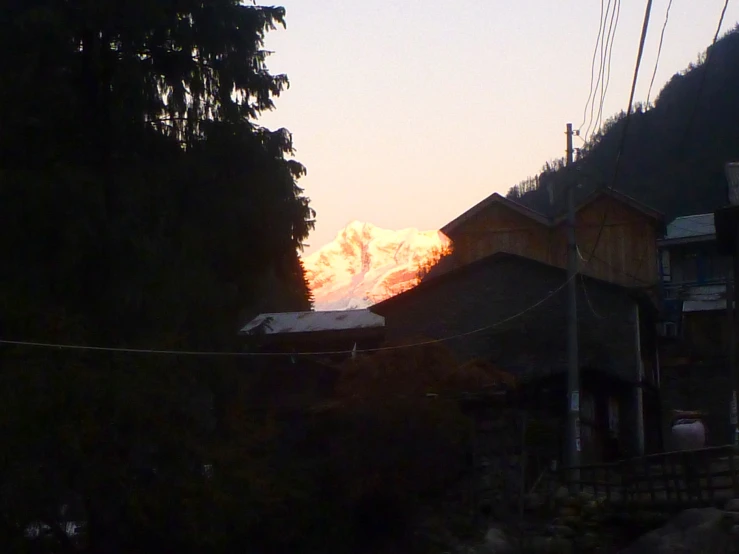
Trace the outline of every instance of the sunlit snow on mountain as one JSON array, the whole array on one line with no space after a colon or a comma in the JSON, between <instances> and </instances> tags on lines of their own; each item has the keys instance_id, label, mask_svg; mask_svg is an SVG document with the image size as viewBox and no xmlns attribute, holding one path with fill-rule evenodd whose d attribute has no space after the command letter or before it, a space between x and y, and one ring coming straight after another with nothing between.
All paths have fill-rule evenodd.
<instances>
[{"instance_id":1,"label":"sunlit snow on mountain","mask_svg":"<svg viewBox=\"0 0 739 554\"><path fill-rule=\"evenodd\" d=\"M368 223L354 221L338 233L336 238L316 252L302 259L314 296L316 310L338 310L363 308L411 288L415 283L419 265L436 255L450 244L448 238L438 231L419 231L413 228L396 231L378 228Z\"/></svg>"}]
</instances>

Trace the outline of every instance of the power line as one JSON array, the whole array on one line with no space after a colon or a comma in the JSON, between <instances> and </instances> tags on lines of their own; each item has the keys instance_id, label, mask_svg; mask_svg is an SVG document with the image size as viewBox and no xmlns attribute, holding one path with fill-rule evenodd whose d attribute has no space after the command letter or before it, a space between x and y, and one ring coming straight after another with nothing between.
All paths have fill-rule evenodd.
<instances>
[{"instance_id":1,"label":"power line","mask_svg":"<svg viewBox=\"0 0 739 554\"><path fill-rule=\"evenodd\" d=\"M652 90L657 72L661 55L663 44L666 29L669 19L670 11L673 1L674 0L670 0L667 7L664 21L661 32L655 64L649 87L647 97L646 104L648 108L651 95Z\"/></svg>"},{"instance_id":2,"label":"power line","mask_svg":"<svg viewBox=\"0 0 739 554\"><path fill-rule=\"evenodd\" d=\"M591 301L588 293L584 275L580 274L581 280L581 284L587 304L594 316L598 319L606 319L596 311Z\"/></svg>"},{"instance_id":3,"label":"power line","mask_svg":"<svg viewBox=\"0 0 739 554\"><path fill-rule=\"evenodd\" d=\"M620 0L616 0L616 3L614 7L615 19L615 23L612 16L612 24L609 30L610 43L608 47L608 55L606 64L604 70L604 84L601 91L601 99L597 117L593 126L593 132L596 132L602 122L605 100L610 83L611 67L611 63L614 43L620 17L620 12L621 4Z\"/></svg>"},{"instance_id":4,"label":"power line","mask_svg":"<svg viewBox=\"0 0 739 554\"><path fill-rule=\"evenodd\" d=\"M612 0L608 0L605 11L605 14L601 22L601 40L599 44L596 44L596 51L600 48L599 65L599 69L590 107L590 116L585 135L585 140L589 136L594 123L596 97L598 96L598 90L601 89L605 75L605 67L609 45L609 39L613 26L613 17L615 13L615 5L613 13L611 10ZM609 17L609 13L611 17L611 21L608 30L608 35L606 35L606 27Z\"/></svg>"},{"instance_id":5,"label":"power line","mask_svg":"<svg viewBox=\"0 0 739 554\"><path fill-rule=\"evenodd\" d=\"M703 92L714 48L718 40L728 6L729 1L725 0L711 45L706 49L706 56L702 63L694 68L692 72L701 71L700 80L697 92L684 133L676 143L677 154L681 160L685 157L687 143L691 136L691 132ZM694 195L693 203L701 203L710 198L716 194L716 190L710 187L704 187L700 194Z\"/></svg>"},{"instance_id":6,"label":"power line","mask_svg":"<svg viewBox=\"0 0 739 554\"><path fill-rule=\"evenodd\" d=\"M410 344L361 349L311 352L253 352L221 351L197 351L154 349L143 349L81 345L0 339L0 344L22 347L80 351L108 352L113 353L184 356L197 357L298 357L344 355L355 353L367 353L400 350L442 343L476 334L493 329L517 319L534 310L551 299L568 285L574 275L538 301L516 313L491 324L470 331L436 339L431 339Z\"/></svg>"},{"instance_id":7,"label":"power line","mask_svg":"<svg viewBox=\"0 0 739 554\"><path fill-rule=\"evenodd\" d=\"M613 177L611 184L607 189L612 191L617 181L623 152L628 134L628 129L631 117L636 86L650 20L652 4L652 0L648 0L646 7L637 56L628 105L619 146L617 151ZM604 230L607 218L607 209L604 209L602 223L593 246L587 264L592 259L599 244Z\"/></svg>"},{"instance_id":8,"label":"power line","mask_svg":"<svg viewBox=\"0 0 739 554\"><path fill-rule=\"evenodd\" d=\"M578 129L577 136L580 136L580 132L586 123L587 117L587 110L594 93L595 65L596 58L601 39L604 29L604 6L605 8L604 0L601 0L600 5L599 26L591 63L591 74L589 88L589 92L583 112L583 120Z\"/></svg>"},{"instance_id":9,"label":"power line","mask_svg":"<svg viewBox=\"0 0 739 554\"><path fill-rule=\"evenodd\" d=\"M587 139L591 132L594 120L595 108L595 101L599 89L602 85L604 75L605 67L606 54L608 46L608 41L606 35L606 28L611 6L611 0L608 0L605 16L603 22L603 38L600 45L600 60L598 77L597 77L594 94L590 108L590 118L586 129L585 138Z\"/></svg>"}]
</instances>

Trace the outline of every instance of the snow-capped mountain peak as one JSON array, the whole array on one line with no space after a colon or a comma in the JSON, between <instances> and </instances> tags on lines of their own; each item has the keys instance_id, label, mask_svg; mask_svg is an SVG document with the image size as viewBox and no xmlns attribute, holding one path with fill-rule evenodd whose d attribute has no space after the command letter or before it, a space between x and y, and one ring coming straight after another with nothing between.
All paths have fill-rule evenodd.
<instances>
[{"instance_id":1,"label":"snow-capped mountain peak","mask_svg":"<svg viewBox=\"0 0 739 554\"><path fill-rule=\"evenodd\" d=\"M448 248L450 240L439 231L422 231L412 228L397 231L382 229L369 223L354 221L338 232L334 240L302 260L314 295L316 310L329 310L363 308L406 290L415 284L419 267Z\"/></svg>"}]
</instances>

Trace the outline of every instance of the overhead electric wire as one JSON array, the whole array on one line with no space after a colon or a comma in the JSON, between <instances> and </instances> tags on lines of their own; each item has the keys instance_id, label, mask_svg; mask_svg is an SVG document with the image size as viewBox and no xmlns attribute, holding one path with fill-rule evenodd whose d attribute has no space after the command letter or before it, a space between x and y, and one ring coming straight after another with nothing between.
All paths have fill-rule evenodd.
<instances>
[{"instance_id":1,"label":"overhead electric wire","mask_svg":"<svg viewBox=\"0 0 739 554\"><path fill-rule=\"evenodd\" d=\"M614 173L610 184L606 189L612 191L618 179L622 157L628 134L628 129L631 118L636 87L649 25L653 0L648 0L646 6L635 67L627 110L615 162ZM603 231L606 225L607 215L607 210L604 210L602 222L587 262L588 263L592 260L602 237Z\"/></svg>"},{"instance_id":2,"label":"overhead electric wire","mask_svg":"<svg viewBox=\"0 0 739 554\"><path fill-rule=\"evenodd\" d=\"M723 5L711 44L706 51L706 57L700 65L692 71L701 71L700 80L697 93L688 118L688 122L682 135L675 145L677 151L676 156L680 159L685 157L689 140L692 135L692 129L705 85L714 48L718 40L728 6L730 0L725 0ZM712 187L703 187L701 194L694 195L693 200L693 204L701 204L706 200L716 195L716 189Z\"/></svg>"},{"instance_id":3,"label":"overhead electric wire","mask_svg":"<svg viewBox=\"0 0 739 554\"><path fill-rule=\"evenodd\" d=\"M581 284L586 301L587 304L590 310L597 319L605 319L605 317L599 313L595 309L591 301L587 288L584 275L581 274Z\"/></svg>"},{"instance_id":4,"label":"overhead electric wire","mask_svg":"<svg viewBox=\"0 0 739 554\"><path fill-rule=\"evenodd\" d=\"M593 133L597 132L602 122L605 101L610 83L612 54L613 52L613 46L620 18L621 0L616 0L614 8L615 22L613 15L609 31L607 51L607 59L604 66L604 82L601 88L601 98L597 116L593 126Z\"/></svg>"},{"instance_id":5,"label":"overhead electric wire","mask_svg":"<svg viewBox=\"0 0 739 554\"><path fill-rule=\"evenodd\" d=\"M591 64L591 72L588 97L583 112L583 119L577 130L578 131L577 136L579 136L582 129L584 127L587 120L587 111L594 94L595 66L595 63L601 39L604 29L604 11L605 5L604 0L600 0L599 28L593 52Z\"/></svg>"},{"instance_id":6,"label":"overhead electric wire","mask_svg":"<svg viewBox=\"0 0 739 554\"><path fill-rule=\"evenodd\" d=\"M604 16L600 24L602 29L600 44L596 44L596 50L600 50L599 61L599 68L597 77L590 106L590 115L587 127L585 133L585 140L587 140L593 125L595 114L595 108L596 98L599 94L598 92L601 88L604 81L605 73L605 66L607 59L608 45L613 23L613 15L615 12L615 5L613 14L611 10L612 0L608 0L606 7ZM607 33L606 28L609 17L611 13L611 22Z\"/></svg>"},{"instance_id":7,"label":"overhead electric wire","mask_svg":"<svg viewBox=\"0 0 739 554\"><path fill-rule=\"evenodd\" d=\"M305 357L341 355L346 355L354 353L367 353L400 350L442 343L476 334L493 329L517 319L534 310L548 301L565 288L575 276L574 275L552 291L536 302L516 313L493 323L470 331L440 338L427 340L409 344L360 349L308 352L248 352L226 351L197 351L158 349L148 349L96 346L0 339L0 343L11 346L65 350L139 354L208 357Z\"/></svg>"},{"instance_id":8,"label":"overhead electric wire","mask_svg":"<svg viewBox=\"0 0 739 554\"><path fill-rule=\"evenodd\" d=\"M608 0L605 17L603 23L603 37L600 46L600 54L599 58L600 62L599 67L599 71L595 87L595 94L592 100L590 108L590 116L585 135L586 141L590 135L594 122L596 97L604 81L605 66L607 55L610 32L612 29L613 17L611 14L611 27L609 27L608 34L606 34L606 25L608 21L612 0Z\"/></svg>"},{"instance_id":9,"label":"overhead electric wire","mask_svg":"<svg viewBox=\"0 0 739 554\"><path fill-rule=\"evenodd\" d=\"M674 0L669 0L666 11L663 25L661 31L659 43L654 68L649 87L646 102L647 107L648 109L652 90L656 76L661 55L666 28L669 20L670 11L673 1Z\"/></svg>"}]
</instances>

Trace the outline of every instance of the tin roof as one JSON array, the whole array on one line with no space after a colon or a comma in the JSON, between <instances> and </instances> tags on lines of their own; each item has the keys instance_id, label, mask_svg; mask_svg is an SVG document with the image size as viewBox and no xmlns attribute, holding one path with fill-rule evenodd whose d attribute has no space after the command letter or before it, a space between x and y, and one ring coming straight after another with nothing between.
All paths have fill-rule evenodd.
<instances>
[{"instance_id":1,"label":"tin roof","mask_svg":"<svg viewBox=\"0 0 739 554\"><path fill-rule=\"evenodd\" d=\"M385 325L385 318L366 309L356 309L358 310L293 312L260 314L244 326L241 330L240 334L256 334L260 332L270 335L293 333L302 333L326 331L334 331L358 329L381 328Z\"/></svg>"},{"instance_id":2,"label":"tin roof","mask_svg":"<svg viewBox=\"0 0 739 554\"><path fill-rule=\"evenodd\" d=\"M667 231L664 240L692 239L700 237L709 237L715 234L714 213L706 213L679 217L672 221L667 227Z\"/></svg>"}]
</instances>

